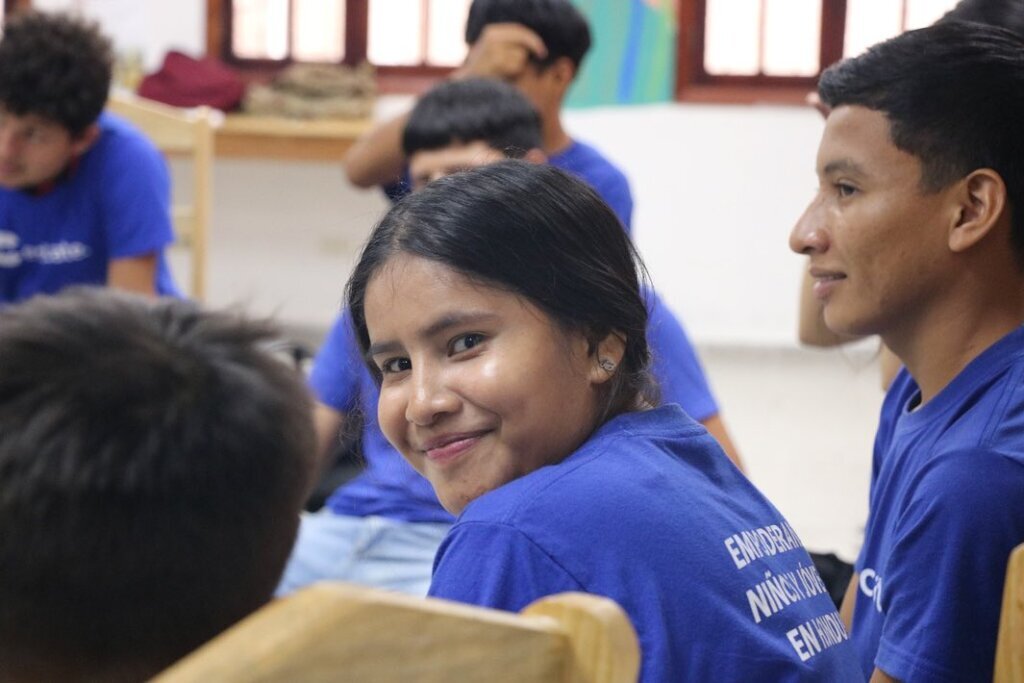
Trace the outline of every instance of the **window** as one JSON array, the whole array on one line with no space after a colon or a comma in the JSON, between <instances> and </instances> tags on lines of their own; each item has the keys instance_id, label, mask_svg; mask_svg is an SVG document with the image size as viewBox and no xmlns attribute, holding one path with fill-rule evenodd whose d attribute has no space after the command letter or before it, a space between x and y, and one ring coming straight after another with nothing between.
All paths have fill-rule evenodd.
<instances>
[{"instance_id":1,"label":"window","mask_svg":"<svg viewBox=\"0 0 1024 683\"><path fill-rule=\"evenodd\" d=\"M746 100L761 99L802 101L807 91L813 88L822 70L841 58L858 54L870 45L908 30L931 24L956 4L955 0L755 0L681 0L677 94L682 99Z\"/></svg>"},{"instance_id":2,"label":"window","mask_svg":"<svg viewBox=\"0 0 1024 683\"><path fill-rule=\"evenodd\" d=\"M846 0L847 6L843 56L847 57L857 55L872 45L906 31L930 25L940 18L956 4L956 0L903 0L902 2L880 3L875 0Z\"/></svg>"},{"instance_id":3,"label":"window","mask_svg":"<svg viewBox=\"0 0 1024 683\"><path fill-rule=\"evenodd\" d=\"M381 75L437 77L463 62L466 52L463 32L471 0L208 0L208 51L243 69L262 71L272 70L293 62L340 63L354 65L367 61L377 66Z\"/></svg>"}]
</instances>

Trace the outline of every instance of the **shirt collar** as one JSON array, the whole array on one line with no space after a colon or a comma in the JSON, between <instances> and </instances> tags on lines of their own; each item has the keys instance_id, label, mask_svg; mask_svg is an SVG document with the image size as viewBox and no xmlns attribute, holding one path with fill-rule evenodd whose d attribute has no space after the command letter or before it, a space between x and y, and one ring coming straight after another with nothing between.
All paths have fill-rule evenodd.
<instances>
[{"instance_id":1,"label":"shirt collar","mask_svg":"<svg viewBox=\"0 0 1024 683\"><path fill-rule=\"evenodd\" d=\"M57 186L74 176L78 169L80 162L80 156L76 156L70 160L68 164L56 177L34 186L25 189L24 192L30 196L35 197L42 197L50 193L55 190Z\"/></svg>"}]
</instances>

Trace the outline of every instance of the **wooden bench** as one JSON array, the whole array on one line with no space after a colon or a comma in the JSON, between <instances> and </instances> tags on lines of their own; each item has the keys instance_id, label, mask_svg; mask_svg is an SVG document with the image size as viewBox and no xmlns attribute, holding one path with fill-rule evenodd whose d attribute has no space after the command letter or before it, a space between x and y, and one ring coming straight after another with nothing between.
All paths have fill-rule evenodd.
<instances>
[{"instance_id":1,"label":"wooden bench","mask_svg":"<svg viewBox=\"0 0 1024 683\"><path fill-rule=\"evenodd\" d=\"M543 598L516 614L428 598L421 599L349 584L321 583L270 604L153 679L159 683L220 683L366 681L376 683L527 682L538 683L634 683L638 676L640 657L635 633L624 611L610 599L579 593L569 593Z\"/></svg>"},{"instance_id":2,"label":"wooden bench","mask_svg":"<svg viewBox=\"0 0 1024 683\"><path fill-rule=\"evenodd\" d=\"M1011 555L1007 572L1002 606L996 657L994 679L995 683L1024 683L1024 544L1017 547Z\"/></svg>"}]
</instances>

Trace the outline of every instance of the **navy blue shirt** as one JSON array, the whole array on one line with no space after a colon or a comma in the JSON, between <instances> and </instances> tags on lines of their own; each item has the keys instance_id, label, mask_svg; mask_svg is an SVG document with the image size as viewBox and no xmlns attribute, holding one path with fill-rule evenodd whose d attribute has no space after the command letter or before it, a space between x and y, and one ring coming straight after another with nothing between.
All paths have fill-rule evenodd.
<instances>
[{"instance_id":1,"label":"navy blue shirt","mask_svg":"<svg viewBox=\"0 0 1024 683\"><path fill-rule=\"evenodd\" d=\"M653 682L696 681L862 681L854 652L825 588L799 538L778 511L729 460L711 436L675 406L617 416L562 462L541 468L482 495L467 506L438 550L430 596L516 612L541 597L569 590L608 596L624 608L637 632L642 656L641 680Z\"/></svg>"},{"instance_id":2,"label":"navy blue shirt","mask_svg":"<svg viewBox=\"0 0 1024 683\"><path fill-rule=\"evenodd\" d=\"M875 446L869 517L864 544L855 568L860 574L851 633L866 677L877 667L900 681L992 681L995 647L1005 573L1011 550L1024 541L1024 328L1014 331L978 356L934 398L918 409L920 390L905 369L897 376L884 402Z\"/></svg>"}]
</instances>

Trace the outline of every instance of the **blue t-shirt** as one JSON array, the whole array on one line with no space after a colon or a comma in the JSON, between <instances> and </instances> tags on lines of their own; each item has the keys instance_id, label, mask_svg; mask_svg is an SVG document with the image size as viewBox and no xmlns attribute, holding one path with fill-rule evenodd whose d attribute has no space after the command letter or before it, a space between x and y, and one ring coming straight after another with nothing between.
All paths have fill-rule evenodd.
<instances>
[{"instance_id":1,"label":"blue t-shirt","mask_svg":"<svg viewBox=\"0 0 1024 683\"><path fill-rule=\"evenodd\" d=\"M779 512L733 465L710 435L674 405L619 416L600 428L580 449L558 464L540 468L479 497L465 508L437 552L430 596L516 612L543 596L571 590L607 596L625 608L639 636L643 681L862 681L854 652L826 590L800 540Z\"/></svg>"},{"instance_id":2,"label":"blue t-shirt","mask_svg":"<svg viewBox=\"0 0 1024 683\"><path fill-rule=\"evenodd\" d=\"M652 290L646 290L649 315L646 331L648 343L652 358L652 372L659 385L662 404L674 403L680 405L691 418L702 422L718 414L719 409L697 354L681 322L667 307L662 299Z\"/></svg>"},{"instance_id":3,"label":"blue t-shirt","mask_svg":"<svg viewBox=\"0 0 1024 683\"><path fill-rule=\"evenodd\" d=\"M624 173L593 147L585 143L574 140L568 148L550 157L548 163L587 182L605 201L619 217L627 233L631 235L631 224L633 208L633 201L628 181ZM401 178L394 183L382 187L385 194L393 203L410 193L412 185L408 167L406 167Z\"/></svg>"},{"instance_id":4,"label":"blue t-shirt","mask_svg":"<svg viewBox=\"0 0 1024 683\"><path fill-rule=\"evenodd\" d=\"M1011 550L1024 541L1024 330L1012 332L978 356L931 401L914 410L921 396L918 387L904 368L896 378L885 399L875 445L869 516L864 545L855 567L860 575L851 634L866 677L877 667L902 682L931 681L992 680L995 647L1005 573Z\"/></svg>"},{"instance_id":5,"label":"blue t-shirt","mask_svg":"<svg viewBox=\"0 0 1024 683\"><path fill-rule=\"evenodd\" d=\"M357 408L363 413L362 450L367 469L361 475L334 492L327 502L327 507L338 514L356 516L376 515L404 521L421 522L452 522L452 517L441 506L428 482L386 441L377 422L378 388L361 358L347 311L337 319L320 349L311 374L310 383L320 402L348 415ZM718 408L695 352L682 326L654 292L647 292L650 314L647 329L655 376L661 387L662 403L678 403L693 419L704 420L718 413Z\"/></svg>"},{"instance_id":6,"label":"blue t-shirt","mask_svg":"<svg viewBox=\"0 0 1024 683\"><path fill-rule=\"evenodd\" d=\"M39 194L0 187L0 304L18 301L39 293L54 293L69 285L104 285L107 280L109 261L157 253L158 265L155 287L159 294L178 295L162 251L174 240L170 219L170 180L163 157L143 135L122 119L105 112L99 119L100 137L54 187Z\"/></svg>"},{"instance_id":7,"label":"blue t-shirt","mask_svg":"<svg viewBox=\"0 0 1024 683\"><path fill-rule=\"evenodd\" d=\"M633 208L633 200L627 178L621 170L614 165L595 148L587 144L574 140L570 146L563 151L549 157L548 163L587 182L617 214L622 222L627 234L631 234L631 224Z\"/></svg>"}]
</instances>

